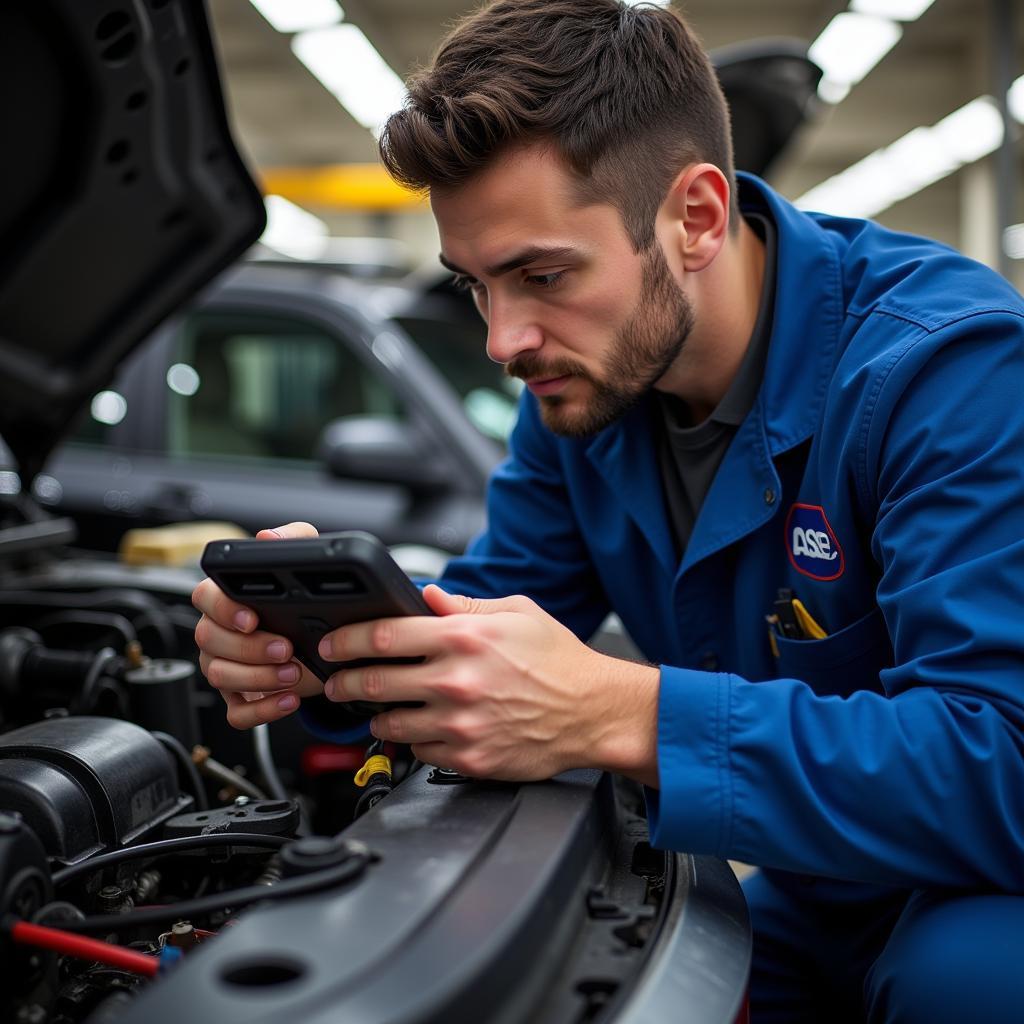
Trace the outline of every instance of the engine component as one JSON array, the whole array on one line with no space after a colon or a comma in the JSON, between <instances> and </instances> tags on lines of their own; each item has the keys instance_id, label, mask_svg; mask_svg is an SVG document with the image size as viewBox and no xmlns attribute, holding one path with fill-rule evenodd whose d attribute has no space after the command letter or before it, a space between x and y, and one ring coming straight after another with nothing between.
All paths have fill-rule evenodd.
<instances>
[{"instance_id":1,"label":"engine component","mask_svg":"<svg viewBox=\"0 0 1024 1024\"><path fill-rule=\"evenodd\" d=\"M294 835L300 820L299 805L289 800L281 801L253 800L240 796L233 805L199 812L180 814L166 821L163 832L166 838L235 832L285 836Z\"/></svg>"},{"instance_id":2,"label":"engine component","mask_svg":"<svg viewBox=\"0 0 1024 1024\"><path fill-rule=\"evenodd\" d=\"M124 677L132 720L149 729L158 729L170 734L180 741L188 750L198 742L198 729L195 712L191 699L196 671L191 662L168 659L146 659L140 666L126 672Z\"/></svg>"},{"instance_id":3,"label":"engine component","mask_svg":"<svg viewBox=\"0 0 1024 1024\"><path fill-rule=\"evenodd\" d=\"M328 869L343 862L353 856L353 851L362 845L338 836L331 837L321 836L311 836L296 841L283 848L280 854L283 876L288 879Z\"/></svg>"},{"instance_id":4,"label":"engine component","mask_svg":"<svg viewBox=\"0 0 1024 1024\"><path fill-rule=\"evenodd\" d=\"M170 753L146 731L130 723L107 718L71 717L40 722L0 735L0 806L19 813L41 842L48 856L70 865L101 851L119 848L141 840L161 827L166 820L188 809L192 798L180 794L175 767Z\"/></svg>"},{"instance_id":5,"label":"engine component","mask_svg":"<svg viewBox=\"0 0 1024 1024\"><path fill-rule=\"evenodd\" d=\"M111 884L100 889L97 895L99 909L104 913L115 915L127 912L134 908L134 903L130 891L117 884Z\"/></svg>"},{"instance_id":6,"label":"engine component","mask_svg":"<svg viewBox=\"0 0 1024 1024\"><path fill-rule=\"evenodd\" d=\"M0 920L12 915L18 918L29 919L52 898L52 888L44 851L38 839L17 815L0 812ZM6 966L4 972L5 982L0 988L0 1019L8 1020L11 1007L7 999L28 993L38 984L48 963L45 959L31 954L24 949L15 949L7 933L0 933L0 957Z\"/></svg>"},{"instance_id":7,"label":"engine component","mask_svg":"<svg viewBox=\"0 0 1024 1024\"><path fill-rule=\"evenodd\" d=\"M196 932L192 924L186 921L179 921L173 924L167 940L168 944L184 951L188 951L195 947L198 943Z\"/></svg>"},{"instance_id":8,"label":"engine component","mask_svg":"<svg viewBox=\"0 0 1024 1024\"><path fill-rule=\"evenodd\" d=\"M252 799L263 800L267 798L266 794L257 786L237 772L229 768L212 757L209 748L198 744L192 751L192 759L198 770L202 773L225 785L227 789L235 791Z\"/></svg>"},{"instance_id":9,"label":"engine component","mask_svg":"<svg viewBox=\"0 0 1024 1024\"><path fill-rule=\"evenodd\" d=\"M112 652L90 652L51 650L45 646L39 634L27 628L13 627L0 631L0 698L7 709L17 708L22 716L30 711L59 706L67 706L83 699L85 689L95 690L103 670L117 656Z\"/></svg>"}]
</instances>

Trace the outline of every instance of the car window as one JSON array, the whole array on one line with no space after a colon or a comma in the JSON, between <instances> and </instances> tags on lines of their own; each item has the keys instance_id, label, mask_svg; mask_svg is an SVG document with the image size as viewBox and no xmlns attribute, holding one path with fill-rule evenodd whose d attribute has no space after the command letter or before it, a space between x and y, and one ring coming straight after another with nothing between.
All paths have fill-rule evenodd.
<instances>
[{"instance_id":1,"label":"car window","mask_svg":"<svg viewBox=\"0 0 1024 1024\"><path fill-rule=\"evenodd\" d=\"M168 402L167 445L172 456L220 455L312 461L321 431L331 421L342 417L370 415L401 419L403 412L396 396L370 368L359 360L344 340L299 319L243 313L197 313L184 322L172 348L173 355L167 371Z\"/></svg>"},{"instance_id":2,"label":"car window","mask_svg":"<svg viewBox=\"0 0 1024 1024\"><path fill-rule=\"evenodd\" d=\"M515 421L518 397L523 385L520 381L507 376L500 365L489 359L486 353L486 331L479 321L440 320L419 316L399 316L394 319L409 335L460 395L466 415L482 433L505 444Z\"/></svg>"}]
</instances>

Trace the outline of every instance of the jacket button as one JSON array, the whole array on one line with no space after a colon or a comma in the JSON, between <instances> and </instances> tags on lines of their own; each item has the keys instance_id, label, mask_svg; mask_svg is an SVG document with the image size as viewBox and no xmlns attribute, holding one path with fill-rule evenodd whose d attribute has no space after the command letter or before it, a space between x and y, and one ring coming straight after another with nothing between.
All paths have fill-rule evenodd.
<instances>
[{"instance_id":1,"label":"jacket button","mask_svg":"<svg viewBox=\"0 0 1024 1024\"><path fill-rule=\"evenodd\" d=\"M714 652L709 651L702 654L700 664L703 671L716 671L719 666L719 660L717 656Z\"/></svg>"},{"instance_id":2,"label":"jacket button","mask_svg":"<svg viewBox=\"0 0 1024 1024\"><path fill-rule=\"evenodd\" d=\"M771 487L764 490L764 500L767 505L773 505L776 500L776 496L775 492Z\"/></svg>"}]
</instances>

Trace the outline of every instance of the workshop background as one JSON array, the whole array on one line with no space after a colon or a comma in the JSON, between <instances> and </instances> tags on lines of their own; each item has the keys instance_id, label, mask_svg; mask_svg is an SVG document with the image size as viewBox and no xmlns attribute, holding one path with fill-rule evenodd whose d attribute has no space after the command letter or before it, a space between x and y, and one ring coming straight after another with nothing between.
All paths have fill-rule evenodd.
<instances>
[{"instance_id":1,"label":"workshop background","mask_svg":"<svg viewBox=\"0 0 1024 1024\"><path fill-rule=\"evenodd\" d=\"M769 177L783 194L806 208L873 217L891 227L940 239L1024 285L1024 206L1021 195L1021 123L1024 119L1024 6L1016 0L692 0L676 3L710 49L767 36L797 38L811 43L810 55L825 71L818 99L795 143ZM345 0L343 8L334 0L211 0L211 13L238 140L267 191L271 223L265 241L283 252L303 257L405 261L414 266L436 260L437 244L431 217L423 202L391 186L376 167L375 129L403 99L402 76L429 60L447 25L470 7L466 0Z\"/></svg>"}]
</instances>

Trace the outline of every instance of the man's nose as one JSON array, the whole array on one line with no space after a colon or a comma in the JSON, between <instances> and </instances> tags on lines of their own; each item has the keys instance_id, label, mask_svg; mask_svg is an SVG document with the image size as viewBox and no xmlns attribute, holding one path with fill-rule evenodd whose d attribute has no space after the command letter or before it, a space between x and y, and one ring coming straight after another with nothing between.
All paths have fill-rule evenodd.
<instances>
[{"instance_id":1,"label":"man's nose","mask_svg":"<svg viewBox=\"0 0 1024 1024\"><path fill-rule=\"evenodd\" d=\"M518 355L525 351L541 348L544 336L539 326L526 320L516 317L512 309L499 310L493 302L489 310L488 323L487 354L492 361L503 364L508 364Z\"/></svg>"}]
</instances>

